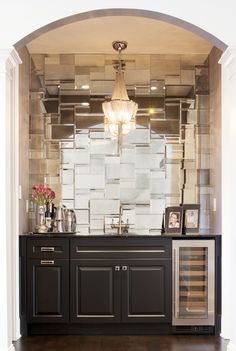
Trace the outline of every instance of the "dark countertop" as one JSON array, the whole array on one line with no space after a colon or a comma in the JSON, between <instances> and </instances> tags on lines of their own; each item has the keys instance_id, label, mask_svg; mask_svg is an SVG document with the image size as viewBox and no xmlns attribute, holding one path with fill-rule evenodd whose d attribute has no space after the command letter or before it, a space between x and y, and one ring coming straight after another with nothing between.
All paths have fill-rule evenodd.
<instances>
[{"instance_id":1,"label":"dark countertop","mask_svg":"<svg viewBox=\"0 0 236 351\"><path fill-rule=\"evenodd\" d=\"M167 238L169 237L178 239L182 238L183 239L200 239L198 238L204 239L213 238L221 236L222 235L217 234L207 233L194 233L182 235L180 234L160 234L162 235L153 234L143 235L137 234L131 233L133 234L125 234L121 235L113 234L93 234L71 233L58 233L54 232L50 233L38 233L28 232L30 233L26 233L19 235L24 237L47 238L92 238L90 239L97 238L123 238L121 239L130 238L146 238L144 239L153 238Z\"/></svg>"}]
</instances>

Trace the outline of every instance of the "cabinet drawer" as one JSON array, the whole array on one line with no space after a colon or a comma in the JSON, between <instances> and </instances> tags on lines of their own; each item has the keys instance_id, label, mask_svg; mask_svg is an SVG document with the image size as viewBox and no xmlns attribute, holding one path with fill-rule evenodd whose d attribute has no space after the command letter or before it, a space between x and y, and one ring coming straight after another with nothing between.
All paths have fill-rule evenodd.
<instances>
[{"instance_id":1,"label":"cabinet drawer","mask_svg":"<svg viewBox=\"0 0 236 351\"><path fill-rule=\"evenodd\" d=\"M68 239L48 238L41 238L33 239L29 238L27 242L27 257L30 258L61 258L59 259L65 258L69 258L69 241Z\"/></svg>"},{"instance_id":2,"label":"cabinet drawer","mask_svg":"<svg viewBox=\"0 0 236 351\"><path fill-rule=\"evenodd\" d=\"M71 239L70 252L70 256L72 259L95 258L104 258L108 259L115 258L171 258L171 241L167 238L160 239L144 238L126 238L128 237L121 238L117 237L113 238L109 238L89 238Z\"/></svg>"}]
</instances>

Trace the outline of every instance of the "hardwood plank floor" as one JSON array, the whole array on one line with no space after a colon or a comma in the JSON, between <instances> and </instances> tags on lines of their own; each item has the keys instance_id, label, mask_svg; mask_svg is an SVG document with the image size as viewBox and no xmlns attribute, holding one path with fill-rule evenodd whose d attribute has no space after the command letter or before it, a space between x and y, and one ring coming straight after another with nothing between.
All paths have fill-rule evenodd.
<instances>
[{"instance_id":1,"label":"hardwood plank floor","mask_svg":"<svg viewBox=\"0 0 236 351\"><path fill-rule=\"evenodd\" d=\"M22 338L15 342L15 350L18 351L226 351L227 347L227 341L219 337L213 336L192 335L164 336L79 336L68 335L64 336L34 336Z\"/></svg>"}]
</instances>

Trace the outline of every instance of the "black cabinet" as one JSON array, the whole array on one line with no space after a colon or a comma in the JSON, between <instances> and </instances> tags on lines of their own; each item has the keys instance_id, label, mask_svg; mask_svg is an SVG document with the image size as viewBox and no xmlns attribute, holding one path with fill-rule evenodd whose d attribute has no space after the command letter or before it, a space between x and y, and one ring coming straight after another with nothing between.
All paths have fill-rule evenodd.
<instances>
[{"instance_id":1,"label":"black cabinet","mask_svg":"<svg viewBox=\"0 0 236 351\"><path fill-rule=\"evenodd\" d=\"M170 261L165 259L161 260L155 259L138 259L136 260L126 260L122 261L122 321L131 323L136 322L150 322L154 323L169 322L171 321L171 268Z\"/></svg>"},{"instance_id":2,"label":"black cabinet","mask_svg":"<svg viewBox=\"0 0 236 351\"><path fill-rule=\"evenodd\" d=\"M72 260L70 266L71 277L70 288L70 314L72 322L81 323L112 323L120 321L120 281L119 260L106 259L92 260L80 259L82 260Z\"/></svg>"},{"instance_id":3,"label":"black cabinet","mask_svg":"<svg viewBox=\"0 0 236 351\"><path fill-rule=\"evenodd\" d=\"M27 321L30 323L64 323L69 321L69 244L68 240L60 239L33 239L27 241L27 252L28 256L27 261L26 275L27 307Z\"/></svg>"},{"instance_id":4,"label":"black cabinet","mask_svg":"<svg viewBox=\"0 0 236 351\"><path fill-rule=\"evenodd\" d=\"M27 265L27 275L28 287L27 291L28 301L28 318L29 322L42 323L60 322L60 323L69 321L69 297L68 293L69 277L69 260L45 259L30 259Z\"/></svg>"},{"instance_id":5,"label":"black cabinet","mask_svg":"<svg viewBox=\"0 0 236 351\"><path fill-rule=\"evenodd\" d=\"M42 235L22 236L20 240L20 282L21 292L20 301L21 331L22 335L47 334L134 334L156 334L179 333L183 332L183 326L172 326L173 307L172 302L172 263L172 237L108 237L104 236L92 237L66 234L55 236ZM215 241L217 256L215 292L216 299L216 324L209 329L195 329L186 323L184 330L191 333L196 331L208 333L220 332L220 289L218 279L220 268L220 238L211 237L203 239ZM187 237L174 238L193 242L193 236Z\"/></svg>"},{"instance_id":6,"label":"black cabinet","mask_svg":"<svg viewBox=\"0 0 236 351\"><path fill-rule=\"evenodd\" d=\"M79 323L115 323L119 322L132 323L167 323L171 321L171 241L168 239L150 239L146 242L138 238L135 240L128 238L95 238L89 243L87 238L82 239L72 239L70 247L71 258L70 269L71 278L70 293L70 309L71 321Z\"/></svg>"}]
</instances>

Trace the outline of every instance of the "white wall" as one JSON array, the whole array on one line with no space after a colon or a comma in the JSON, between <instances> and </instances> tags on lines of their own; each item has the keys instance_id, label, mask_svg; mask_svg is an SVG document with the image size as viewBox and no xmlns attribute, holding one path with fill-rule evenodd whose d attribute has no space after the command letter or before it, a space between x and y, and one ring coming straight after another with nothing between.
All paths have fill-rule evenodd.
<instances>
[{"instance_id":1,"label":"white wall","mask_svg":"<svg viewBox=\"0 0 236 351\"><path fill-rule=\"evenodd\" d=\"M235 30L233 30L232 25L235 21L235 0L199 0L194 3L188 0L159 0L155 1L151 0L112 0L96 0L88 1L62 0L54 1L42 0L39 2L28 0L7 0L1 1L0 10L0 32L5 34L1 35L0 44L1 47L7 47L15 43L33 31L47 24L62 18L82 12L101 9L120 8L140 9L159 12L173 16L193 24L212 34L227 44L232 45L235 41Z\"/></svg>"},{"instance_id":2,"label":"white wall","mask_svg":"<svg viewBox=\"0 0 236 351\"><path fill-rule=\"evenodd\" d=\"M155 0L134 0L112 0L100 0L88 1L62 0L54 1L42 0L38 3L28 0L5 0L0 3L0 49L9 48L28 34L53 21L58 20L64 17L92 10L115 8L129 8L155 11L179 18L195 25L210 33L231 47L236 46L235 27L235 0L199 0L194 3L188 0ZM236 171L234 165L235 161L233 151L236 147L236 130L235 126L236 114L235 98L236 90L235 76L236 72L236 64L228 75L228 62L223 62L222 76L223 80L223 138L222 142L223 158L223 241L223 302L223 335L231 339L229 350L236 350L236 334L234 330L236 323L236 306L235 302L236 284L235 276L236 260L235 250L236 246L236 234L234 230L235 225L232 220L235 216L234 206L236 194ZM5 235L3 213L1 210L1 235ZM1 103L5 104L4 93L1 90ZM0 163L3 164L5 157L1 152ZM229 57L236 57L235 53L230 53ZM4 183L1 183L1 190L4 191ZM5 123L0 123L2 130ZM0 267L1 273L6 268ZM6 292L4 287L1 293ZM3 120L5 115L0 115ZM3 83L0 88L4 89ZM5 134L10 131L6 129ZM227 128L232 125L232 129Z\"/></svg>"}]
</instances>

